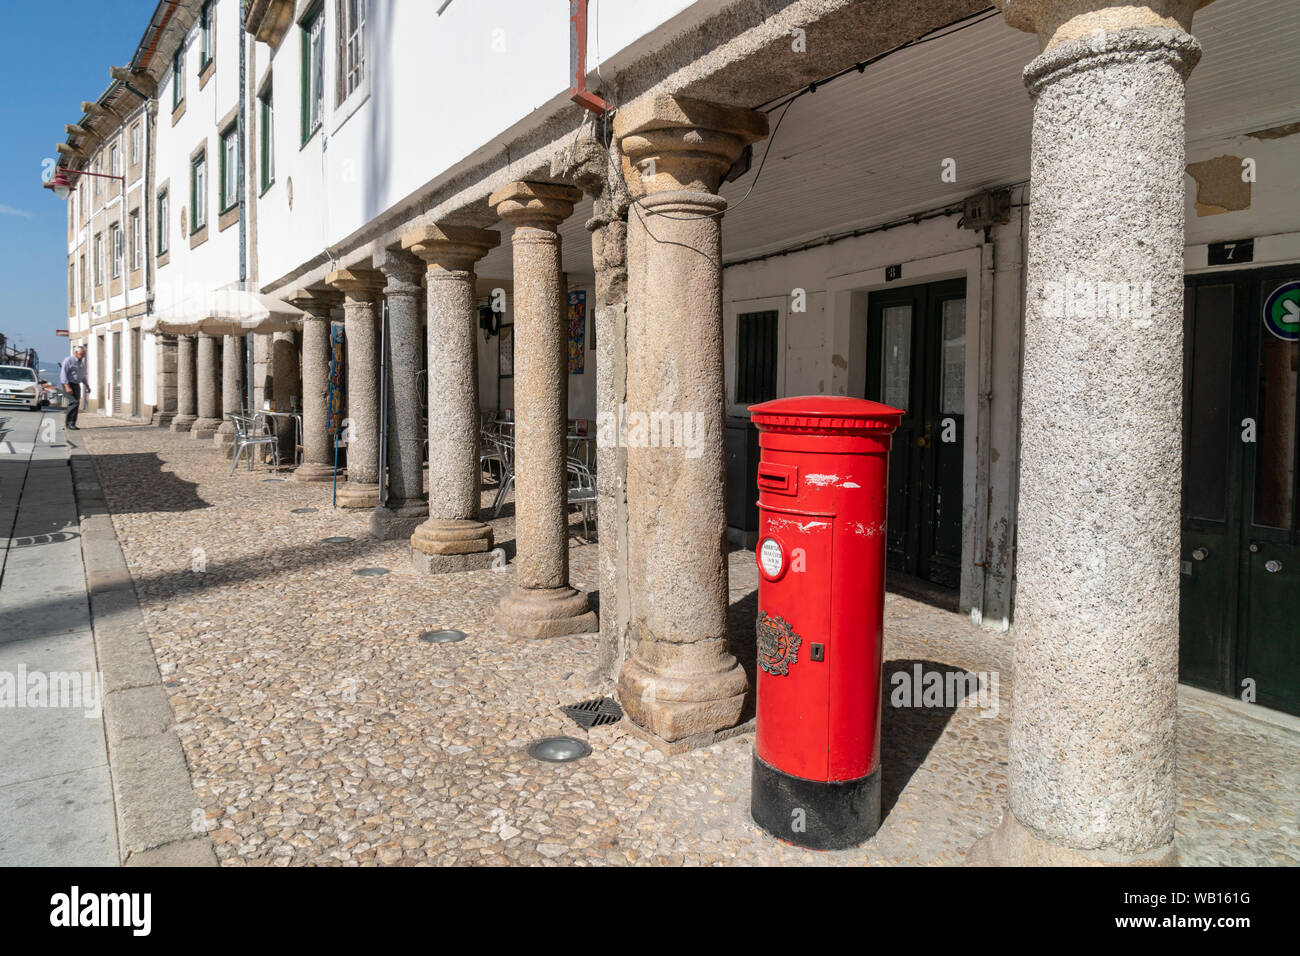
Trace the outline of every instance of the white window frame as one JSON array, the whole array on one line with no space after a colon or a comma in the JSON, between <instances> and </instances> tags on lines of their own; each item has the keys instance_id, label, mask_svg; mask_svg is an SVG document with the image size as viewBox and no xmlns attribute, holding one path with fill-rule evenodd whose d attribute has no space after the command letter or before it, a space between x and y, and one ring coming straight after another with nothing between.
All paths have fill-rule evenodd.
<instances>
[{"instance_id":1,"label":"white window frame","mask_svg":"<svg viewBox=\"0 0 1300 956\"><path fill-rule=\"evenodd\" d=\"M365 0L356 0L360 22L351 25L346 22L350 17L349 6L352 0L338 0L335 7L340 35L337 42L336 72L335 77L336 102L332 128L336 132L369 98L373 65L368 18L372 4ZM349 66L355 56L357 61L355 81L351 75Z\"/></svg>"},{"instance_id":2,"label":"white window frame","mask_svg":"<svg viewBox=\"0 0 1300 956\"><path fill-rule=\"evenodd\" d=\"M159 233L157 255L166 255L169 251L170 211L170 199L169 190L164 190L159 193L157 198L158 210L158 223Z\"/></svg>"},{"instance_id":3,"label":"white window frame","mask_svg":"<svg viewBox=\"0 0 1300 956\"><path fill-rule=\"evenodd\" d=\"M109 228L111 260L111 278L116 279L121 278L124 262L124 246L121 226L117 223L112 223Z\"/></svg>"},{"instance_id":4,"label":"white window frame","mask_svg":"<svg viewBox=\"0 0 1300 956\"><path fill-rule=\"evenodd\" d=\"M140 158L141 132L140 124L138 121L130 126L130 165L134 166L139 164Z\"/></svg>"},{"instance_id":5,"label":"white window frame","mask_svg":"<svg viewBox=\"0 0 1300 956\"><path fill-rule=\"evenodd\" d=\"M220 137L221 150L220 169L222 180L219 195L220 212L224 213L238 204L238 136L236 127L232 127Z\"/></svg>"},{"instance_id":6,"label":"white window frame","mask_svg":"<svg viewBox=\"0 0 1300 956\"><path fill-rule=\"evenodd\" d=\"M207 159L205 150L201 155L191 162L191 213L190 231L193 235L207 226L206 215Z\"/></svg>"},{"instance_id":7,"label":"white window frame","mask_svg":"<svg viewBox=\"0 0 1300 956\"><path fill-rule=\"evenodd\" d=\"M103 274L103 237L102 233L97 233L94 238L94 287L102 287L104 283Z\"/></svg>"},{"instance_id":8,"label":"white window frame","mask_svg":"<svg viewBox=\"0 0 1300 956\"><path fill-rule=\"evenodd\" d=\"M130 213L131 235L131 271L139 271L143 263L141 215L139 210L135 210Z\"/></svg>"}]
</instances>

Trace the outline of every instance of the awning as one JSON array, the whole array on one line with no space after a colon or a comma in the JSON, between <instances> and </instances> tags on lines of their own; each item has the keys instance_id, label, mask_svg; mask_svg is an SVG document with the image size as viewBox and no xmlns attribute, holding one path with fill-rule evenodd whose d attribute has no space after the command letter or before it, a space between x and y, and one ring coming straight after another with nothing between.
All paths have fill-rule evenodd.
<instances>
[{"instance_id":1,"label":"awning","mask_svg":"<svg viewBox=\"0 0 1300 956\"><path fill-rule=\"evenodd\" d=\"M303 311L270 295L235 289L217 289L193 296L149 316L142 323L142 331L170 334L195 334L201 332L213 335L260 333L296 330L301 327Z\"/></svg>"}]
</instances>

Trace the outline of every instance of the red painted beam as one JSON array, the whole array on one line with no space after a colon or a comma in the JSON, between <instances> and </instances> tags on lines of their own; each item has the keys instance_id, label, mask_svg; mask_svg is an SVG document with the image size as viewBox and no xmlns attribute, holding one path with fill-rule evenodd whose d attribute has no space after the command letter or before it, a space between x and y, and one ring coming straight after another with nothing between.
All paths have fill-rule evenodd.
<instances>
[{"instance_id":1,"label":"red painted beam","mask_svg":"<svg viewBox=\"0 0 1300 956\"><path fill-rule=\"evenodd\" d=\"M611 105L597 94L588 90L586 76L587 14L588 0L570 0L570 67L571 81L570 96L572 100L592 112L603 113L611 110Z\"/></svg>"}]
</instances>

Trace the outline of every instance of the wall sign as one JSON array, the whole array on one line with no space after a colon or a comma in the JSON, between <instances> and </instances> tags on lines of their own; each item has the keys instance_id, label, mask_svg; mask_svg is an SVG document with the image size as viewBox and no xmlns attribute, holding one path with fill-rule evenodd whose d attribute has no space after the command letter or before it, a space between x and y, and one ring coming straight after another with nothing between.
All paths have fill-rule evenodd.
<instances>
[{"instance_id":1,"label":"wall sign","mask_svg":"<svg viewBox=\"0 0 1300 956\"><path fill-rule=\"evenodd\" d=\"M1263 306L1262 319L1269 332L1276 337L1285 341L1294 342L1300 340L1300 279L1282 284L1274 289L1267 297Z\"/></svg>"},{"instance_id":2,"label":"wall sign","mask_svg":"<svg viewBox=\"0 0 1300 956\"><path fill-rule=\"evenodd\" d=\"M1208 265L1213 266L1253 262L1253 238L1239 240L1211 243L1208 248Z\"/></svg>"},{"instance_id":3,"label":"wall sign","mask_svg":"<svg viewBox=\"0 0 1300 956\"><path fill-rule=\"evenodd\" d=\"M885 273L885 277L886 281L892 281L901 278L901 264L892 265L886 266Z\"/></svg>"}]
</instances>

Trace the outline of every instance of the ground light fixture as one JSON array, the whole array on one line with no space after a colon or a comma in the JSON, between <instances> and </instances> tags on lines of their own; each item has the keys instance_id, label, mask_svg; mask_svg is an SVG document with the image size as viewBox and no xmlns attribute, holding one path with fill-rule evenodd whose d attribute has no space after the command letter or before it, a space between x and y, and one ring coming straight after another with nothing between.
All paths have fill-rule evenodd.
<instances>
[{"instance_id":1,"label":"ground light fixture","mask_svg":"<svg viewBox=\"0 0 1300 956\"><path fill-rule=\"evenodd\" d=\"M390 569L382 567L363 567L354 570L353 573L356 576L364 576L368 577L385 575L390 573Z\"/></svg>"},{"instance_id":2,"label":"ground light fixture","mask_svg":"<svg viewBox=\"0 0 1300 956\"><path fill-rule=\"evenodd\" d=\"M418 636L421 641L434 644L442 644L459 642L466 639L467 635L464 631L450 629L442 629L422 632Z\"/></svg>"},{"instance_id":3,"label":"ground light fixture","mask_svg":"<svg viewBox=\"0 0 1300 956\"><path fill-rule=\"evenodd\" d=\"M563 763L575 761L591 755L591 748L585 741L566 736L555 736L541 739L533 742L527 749L528 755L542 762Z\"/></svg>"},{"instance_id":4,"label":"ground light fixture","mask_svg":"<svg viewBox=\"0 0 1300 956\"><path fill-rule=\"evenodd\" d=\"M350 543L354 540L352 537L346 536L330 536L321 539L323 543L338 544Z\"/></svg>"},{"instance_id":5,"label":"ground light fixture","mask_svg":"<svg viewBox=\"0 0 1300 956\"><path fill-rule=\"evenodd\" d=\"M295 508L290 511L291 514L305 514L316 513L319 509L308 507L301 508Z\"/></svg>"}]
</instances>

